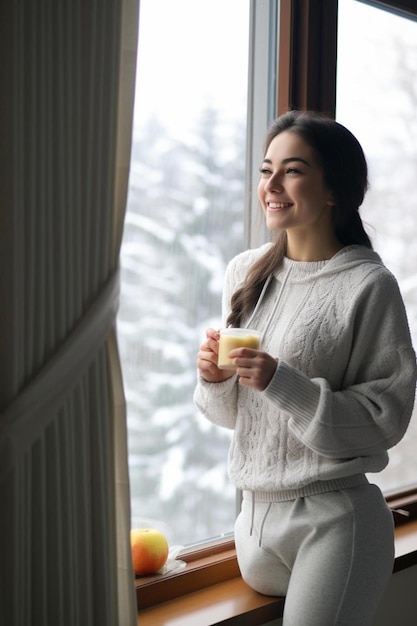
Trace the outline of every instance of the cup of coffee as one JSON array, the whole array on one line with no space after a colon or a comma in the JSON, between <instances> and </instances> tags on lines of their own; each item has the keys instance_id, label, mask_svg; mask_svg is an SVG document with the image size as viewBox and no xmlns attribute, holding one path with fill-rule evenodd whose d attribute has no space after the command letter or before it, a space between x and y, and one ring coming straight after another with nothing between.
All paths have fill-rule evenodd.
<instances>
[{"instance_id":1,"label":"cup of coffee","mask_svg":"<svg viewBox=\"0 0 417 626\"><path fill-rule=\"evenodd\" d=\"M237 369L236 368L232 360L228 358L228 354L235 348L244 347L259 349L261 341L261 333L258 331L253 329L239 328L229 328L221 329L220 333L218 359L218 368L221 369Z\"/></svg>"}]
</instances>

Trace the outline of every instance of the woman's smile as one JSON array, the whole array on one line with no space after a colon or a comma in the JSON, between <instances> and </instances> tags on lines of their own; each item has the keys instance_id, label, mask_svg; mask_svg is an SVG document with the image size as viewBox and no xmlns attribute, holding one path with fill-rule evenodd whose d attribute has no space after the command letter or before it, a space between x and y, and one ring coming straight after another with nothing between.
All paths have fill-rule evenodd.
<instances>
[{"instance_id":1,"label":"woman's smile","mask_svg":"<svg viewBox=\"0 0 417 626\"><path fill-rule=\"evenodd\" d=\"M267 202L267 206L268 210L274 211L278 211L282 210L287 209L293 206L293 203L287 202Z\"/></svg>"}]
</instances>

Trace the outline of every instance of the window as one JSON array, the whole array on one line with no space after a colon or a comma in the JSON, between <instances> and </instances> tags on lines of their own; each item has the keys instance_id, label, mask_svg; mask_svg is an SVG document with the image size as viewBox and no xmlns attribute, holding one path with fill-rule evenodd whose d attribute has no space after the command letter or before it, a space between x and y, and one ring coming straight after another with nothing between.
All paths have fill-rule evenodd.
<instances>
[{"instance_id":1,"label":"window","mask_svg":"<svg viewBox=\"0 0 417 626\"><path fill-rule=\"evenodd\" d=\"M312 9L311 3L300 3L294 0L250 0L249 34L251 50L249 68L250 82L248 103L247 154L246 180L250 191L256 181L262 140L267 123L277 110L280 114L289 108L308 108L334 113L336 104L336 82L337 0L316 0ZM140 601L144 607L177 597L237 575L237 565L230 556L229 543L226 548L219 546L220 554L213 554L207 559L210 549L194 550L187 555L192 564L196 558L196 568L188 567L186 571L167 579L162 578L137 581ZM255 201L253 196L245 210L244 246L257 245L264 235L257 230ZM410 512L410 518L400 513L394 517L400 523L416 516L416 490L412 487L407 494L391 500L391 505ZM397 5L415 12L414 0L387 0L384 5ZM204 566L198 561L199 555L210 562ZM338 92L338 115L341 111L340 92ZM339 65L339 87L343 67ZM235 12L235 21L240 12ZM275 80L279 87L276 93ZM219 4L213 3L217 11ZM358 42L356 35L353 41Z\"/></svg>"},{"instance_id":2,"label":"window","mask_svg":"<svg viewBox=\"0 0 417 626\"><path fill-rule=\"evenodd\" d=\"M191 0L141 0L135 115L130 189L122 250L122 290L118 330L128 412L132 515L132 526L154 526L164 531L171 545L185 545L232 531L235 515L235 490L227 478L226 463L231 434L208 423L196 410L192 399L196 378L196 354L207 326L220 327L222 281L226 264L230 258L245 247L245 169L249 40L249 2L245 0L214 0L204 3Z\"/></svg>"},{"instance_id":3,"label":"window","mask_svg":"<svg viewBox=\"0 0 417 626\"><path fill-rule=\"evenodd\" d=\"M417 347L417 230L415 176L417 161L417 116L415 104L417 100L417 22L354 0L339 0L338 76L336 118L353 132L361 142L368 160L370 177L370 188L361 211L376 249L398 280L406 306L414 343ZM415 450L417 435L417 413L416 408L408 431L402 442L390 451L390 464L382 473L370 476L372 481L380 485L384 492L406 487L417 482L417 467L415 461Z\"/></svg>"},{"instance_id":4,"label":"window","mask_svg":"<svg viewBox=\"0 0 417 626\"><path fill-rule=\"evenodd\" d=\"M366 37L351 37L349 11L366 9L387 16L391 26L398 17L353 0L340 0L338 24L336 0L318 2L315 12L290 0L217 0L206 4L185 0L141 0L135 127L129 198L122 255L122 295L118 326L128 411L132 507L132 525L155 525L165 531L171 545L188 545L233 531L236 495L225 473L230 434L205 422L191 402L196 377L195 356L207 325L220 325L220 295L226 262L239 250L262 243L267 236L259 225L255 189L263 136L269 120L290 107L334 111L336 95L335 60L337 25L340 31L338 45L337 117L357 134L368 154L368 138L359 125L361 108L382 114L382 104L367 92L360 101L356 83L359 69L352 55L351 42L365 54ZM415 419L405 442L392 452L390 469L373 478L387 491L416 482L411 441L416 437ZM416 294L409 266L396 267L391 252L403 245L400 233L394 229L388 235L381 232L375 245L400 280L413 328L417 327L410 314ZM381 221L367 212L364 218L377 227ZM356 19L356 30L366 22Z\"/></svg>"}]
</instances>

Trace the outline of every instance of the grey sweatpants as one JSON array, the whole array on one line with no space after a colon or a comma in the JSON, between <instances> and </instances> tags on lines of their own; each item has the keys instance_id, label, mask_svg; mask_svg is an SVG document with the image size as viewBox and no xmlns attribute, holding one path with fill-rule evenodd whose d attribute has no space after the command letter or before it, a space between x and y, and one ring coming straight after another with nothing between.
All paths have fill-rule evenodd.
<instances>
[{"instance_id":1,"label":"grey sweatpants","mask_svg":"<svg viewBox=\"0 0 417 626\"><path fill-rule=\"evenodd\" d=\"M283 626L367 626L371 624L381 597L391 577L394 558L393 517L378 487L368 484L362 486L305 497L291 501L267 503L243 500L241 512L236 521L235 536L238 561L243 578L254 589L266 595L285 595Z\"/></svg>"}]
</instances>

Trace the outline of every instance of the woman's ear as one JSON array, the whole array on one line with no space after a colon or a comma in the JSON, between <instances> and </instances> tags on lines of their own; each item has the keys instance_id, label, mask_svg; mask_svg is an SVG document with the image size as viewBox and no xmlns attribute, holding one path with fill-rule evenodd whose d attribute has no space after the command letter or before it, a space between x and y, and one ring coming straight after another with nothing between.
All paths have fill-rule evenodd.
<instances>
[{"instance_id":1,"label":"woman's ear","mask_svg":"<svg viewBox=\"0 0 417 626\"><path fill-rule=\"evenodd\" d=\"M336 202L334 195L332 191L330 191L329 194L328 198L326 202L327 205L330 206L335 206Z\"/></svg>"}]
</instances>

